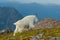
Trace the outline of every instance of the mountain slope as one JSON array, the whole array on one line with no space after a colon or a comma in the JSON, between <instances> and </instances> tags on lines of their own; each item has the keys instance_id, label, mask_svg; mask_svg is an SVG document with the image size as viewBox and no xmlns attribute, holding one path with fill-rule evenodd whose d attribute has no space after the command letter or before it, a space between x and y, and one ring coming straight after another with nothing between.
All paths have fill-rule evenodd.
<instances>
[{"instance_id":1,"label":"mountain slope","mask_svg":"<svg viewBox=\"0 0 60 40\"><path fill-rule=\"evenodd\" d=\"M0 7L0 30L6 28L15 28L13 25L14 21L15 22L23 17L16 9L8 7Z\"/></svg>"}]
</instances>

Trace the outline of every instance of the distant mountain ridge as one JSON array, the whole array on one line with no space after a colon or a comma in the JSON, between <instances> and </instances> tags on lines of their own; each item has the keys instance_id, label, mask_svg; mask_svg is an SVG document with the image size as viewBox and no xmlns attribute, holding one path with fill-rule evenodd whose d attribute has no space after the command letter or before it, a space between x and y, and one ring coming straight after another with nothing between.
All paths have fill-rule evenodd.
<instances>
[{"instance_id":1,"label":"distant mountain ridge","mask_svg":"<svg viewBox=\"0 0 60 40\"><path fill-rule=\"evenodd\" d=\"M14 24L13 23L22 18L24 16L18 12L15 8L7 7L0 7L0 30L6 28L10 28L14 29L16 27L12 25Z\"/></svg>"},{"instance_id":2,"label":"distant mountain ridge","mask_svg":"<svg viewBox=\"0 0 60 40\"><path fill-rule=\"evenodd\" d=\"M6 6L4 7L13 7L17 9L20 13L22 13L23 16L29 15L33 14L38 16L37 17L40 19L47 18L53 18L60 19L60 5L50 4L46 5L34 3L28 3L30 4L25 3L27 4L22 3L24 4L20 3L13 3L7 2L9 3L0 3L1 8L2 7Z\"/></svg>"}]
</instances>

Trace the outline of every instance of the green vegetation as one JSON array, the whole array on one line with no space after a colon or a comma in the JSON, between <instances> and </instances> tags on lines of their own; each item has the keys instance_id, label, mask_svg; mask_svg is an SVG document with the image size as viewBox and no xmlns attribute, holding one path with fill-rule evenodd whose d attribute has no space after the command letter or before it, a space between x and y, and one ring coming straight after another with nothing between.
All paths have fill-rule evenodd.
<instances>
[{"instance_id":1,"label":"green vegetation","mask_svg":"<svg viewBox=\"0 0 60 40\"><path fill-rule=\"evenodd\" d=\"M25 40L31 38L33 36L43 32L44 33L43 38L46 39L49 37L60 37L60 28L46 28L42 30L32 30L24 31L21 33L17 33L16 36L13 36L13 33L10 33L4 36L5 35L0 34L0 40L10 40L8 39L13 38L15 40Z\"/></svg>"}]
</instances>

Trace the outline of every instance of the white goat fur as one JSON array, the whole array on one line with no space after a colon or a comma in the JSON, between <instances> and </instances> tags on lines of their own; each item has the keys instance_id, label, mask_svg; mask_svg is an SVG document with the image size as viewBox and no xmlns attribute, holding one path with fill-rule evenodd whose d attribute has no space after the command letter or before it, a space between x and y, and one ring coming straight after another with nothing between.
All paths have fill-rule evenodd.
<instances>
[{"instance_id":1,"label":"white goat fur","mask_svg":"<svg viewBox=\"0 0 60 40\"><path fill-rule=\"evenodd\" d=\"M22 32L23 28L24 30L25 25L29 25L29 28L34 28L34 22L35 24L38 20L36 16L34 15L30 15L23 18L24 19L19 20L13 24L16 25L16 29L14 31L14 35L13 33L14 37L17 32Z\"/></svg>"}]
</instances>

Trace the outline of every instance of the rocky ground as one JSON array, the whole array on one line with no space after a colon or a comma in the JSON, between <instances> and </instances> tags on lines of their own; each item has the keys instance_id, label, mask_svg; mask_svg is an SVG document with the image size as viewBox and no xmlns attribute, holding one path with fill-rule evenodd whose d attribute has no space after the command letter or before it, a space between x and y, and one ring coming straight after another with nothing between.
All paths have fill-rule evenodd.
<instances>
[{"instance_id":1,"label":"rocky ground","mask_svg":"<svg viewBox=\"0 0 60 40\"><path fill-rule=\"evenodd\" d=\"M17 33L16 36L13 36L13 32L9 30L5 30L5 33L3 30L3 33L0 33L0 40L60 40L60 20L58 20L47 18L49 19L45 19L41 20L35 24L35 28L33 29L31 29L27 31L26 30L20 33ZM5 35L6 34L8 35Z\"/></svg>"},{"instance_id":2,"label":"rocky ground","mask_svg":"<svg viewBox=\"0 0 60 40\"><path fill-rule=\"evenodd\" d=\"M60 20L53 19L49 18L44 18L46 19L43 19L39 21L35 24L35 28L39 29L50 28L60 28Z\"/></svg>"},{"instance_id":3,"label":"rocky ground","mask_svg":"<svg viewBox=\"0 0 60 40\"><path fill-rule=\"evenodd\" d=\"M17 33L16 36L13 36L13 33L9 33L6 35L0 34L0 40L60 40L60 28L46 28L42 30L35 30L37 29L33 30L24 31L21 33Z\"/></svg>"}]
</instances>

